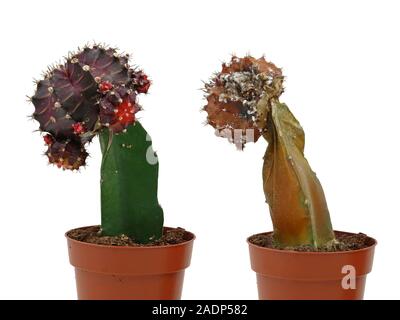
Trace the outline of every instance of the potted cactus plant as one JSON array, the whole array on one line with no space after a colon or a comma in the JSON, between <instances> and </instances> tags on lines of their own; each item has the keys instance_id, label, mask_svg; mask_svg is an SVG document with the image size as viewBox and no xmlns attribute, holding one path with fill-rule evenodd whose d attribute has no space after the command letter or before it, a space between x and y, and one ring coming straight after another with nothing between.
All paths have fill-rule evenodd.
<instances>
[{"instance_id":1,"label":"potted cactus plant","mask_svg":"<svg viewBox=\"0 0 400 320\"><path fill-rule=\"evenodd\" d=\"M273 225L273 232L257 234L248 238L252 269L257 273L259 299L362 299L364 291L366 276L371 270L375 244L375 240L365 235L333 231L331 221L323 190L319 181L304 156L304 131L287 106L278 100L283 91L284 78L281 70L263 58L258 59L248 56L241 58L233 56L231 62L223 64L221 71L211 78L205 85L207 104L204 108L208 115L208 123L215 128L217 134L227 138L241 150L247 142L255 142L262 136L268 141L262 169L263 186Z\"/></svg>"},{"instance_id":2,"label":"potted cactus plant","mask_svg":"<svg viewBox=\"0 0 400 320\"><path fill-rule=\"evenodd\" d=\"M157 157L152 148L151 139L135 116L141 108L137 101L137 96L148 91L150 82L144 72L130 67L128 55L120 55L115 49L97 45L87 46L68 56L65 63L49 68L43 79L37 82L36 90L31 100L35 108L33 118L38 121L47 149L45 153L50 163L67 170L77 170L85 165L88 154L85 147L95 136L99 137L102 155L100 184L101 192L101 225L74 229L66 232L70 262L75 268L78 299L180 299L184 273L190 262L194 235L182 229L163 227L163 211L157 200L158 168Z\"/></svg>"}]
</instances>

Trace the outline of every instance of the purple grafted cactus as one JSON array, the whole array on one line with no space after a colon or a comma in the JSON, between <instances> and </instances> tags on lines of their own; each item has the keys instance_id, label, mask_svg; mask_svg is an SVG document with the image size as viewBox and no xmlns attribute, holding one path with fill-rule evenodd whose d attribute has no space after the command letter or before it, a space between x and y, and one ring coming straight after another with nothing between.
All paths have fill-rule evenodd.
<instances>
[{"instance_id":1,"label":"purple grafted cactus","mask_svg":"<svg viewBox=\"0 0 400 320\"><path fill-rule=\"evenodd\" d=\"M33 118L39 122L39 130L45 134L44 139L48 147L46 154L50 163L54 164L61 168L74 170L84 165L87 154L85 146L101 129L106 127L114 133L121 133L136 120L135 115L140 109L136 98L139 93L147 93L150 83L143 71L131 68L129 64L129 55L119 55L115 49L94 45L85 47L67 58L64 64L57 65L46 73L43 80L38 81L36 91L31 100L35 108Z\"/></svg>"}]
</instances>

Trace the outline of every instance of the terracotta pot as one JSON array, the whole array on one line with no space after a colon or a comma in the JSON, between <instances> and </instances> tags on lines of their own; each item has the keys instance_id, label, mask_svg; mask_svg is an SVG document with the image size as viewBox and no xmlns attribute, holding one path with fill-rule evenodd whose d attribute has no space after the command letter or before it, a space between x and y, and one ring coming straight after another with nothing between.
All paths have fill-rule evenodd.
<instances>
[{"instance_id":1,"label":"terracotta pot","mask_svg":"<svg viewBox=\"0 0 400 320\"><path fill-rule=\"evenodd\" d=\"M257 280L259 299L264 300L352 300L363 299L366 277L372 268L374 249L377 242L374 238L369 238L369 247L359 250L336 252L305 252L271 249L252 244L247 240L249 245L251 266L257 275ZM349 233L335 231L336 235Z\"/></svg>"},{"instance_id":2,"label":"terracotta pot","mask_svg":"<svg viewBox=\"0 0 400 320\"><path fill-rule=\"evenodd\" d=\"M185 270L190 264L193 242L195 238L194 234L187 232L187 241L183 243L174 245L147 247L110 246L87 243L68 238L68 231L66 234L68 245L70 263L75 267L76 282L78 299L89 299L93 300L102 299L110 300L115 299L164 299L180 299L181 295Z\"/></svg>"}]
</instances>

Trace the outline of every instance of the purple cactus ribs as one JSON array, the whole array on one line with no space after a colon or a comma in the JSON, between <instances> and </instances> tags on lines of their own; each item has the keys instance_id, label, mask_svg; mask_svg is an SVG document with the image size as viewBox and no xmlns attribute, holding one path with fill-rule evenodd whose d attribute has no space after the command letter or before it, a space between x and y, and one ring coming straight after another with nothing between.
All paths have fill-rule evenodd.
<instances>
[{"instance_id":1,"label":"purple cactus ribs","mask_svg":"<svg viewBox=\"0 0 400 320\"><path fill-rule=\"evenodd\" d=\"M44 133L45 144L49 147L46 153L50 163L54 164L61 168L74 170L84 166L87 155L85 147L101 129L107 128L115 133L123 132L127 127L135 122L135 115L140 109L136 99L138 94L147 92L151 84L146 74L129 66L129 55L119 55L115 49L95 45L86 47L67 58L65 63L50 69L45 75L44 79L37 82L36 93L30 98L35 108L33 118L39 122L39 130Z\"/></svg>"}]
</instances>

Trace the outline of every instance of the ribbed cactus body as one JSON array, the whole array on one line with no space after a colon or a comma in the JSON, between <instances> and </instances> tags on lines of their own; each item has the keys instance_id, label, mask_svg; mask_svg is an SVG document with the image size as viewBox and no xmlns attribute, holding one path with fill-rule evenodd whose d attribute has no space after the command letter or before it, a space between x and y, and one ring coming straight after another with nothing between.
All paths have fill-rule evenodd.
<instances>
[{"instance_id":1,"label":"ribbed cactus body","mask_svg":"<svg viewBox=\"0 0 400 320\"><path fill-rule=\"evenodd\" d=\"M39 130L51 136L46 142L48 146L47 154L50 162L65 169L77 169L86 162L76 162L77 151L85 148L85 144L90 141L103 127L119 133L135 122L135 113L141 110L136 100L137 93L146 93L151 83L142 71L133 69L128 65L129 55L118 55L115 49L96 46L86 47L67 58L65 63L49 70L46 74L44 79L38 82L35 94L30 98L35 107L33 118L39 122ZM60 152L60 145L66 145L77 150L74 153ZM85 158L84 152L79 155L81 159ZM67 157L71 154L75 155L71 159Z\"/></svg>"},{"instance_id":2,"label":"ribbed cactus body","mask_svg":"<svg viewBox=\"0 0 400 320\"><path fill-rule=\"evenodd\" d=\"M100 102L100 113L99 120L102 125L107 127L114 132L120 132L122 131L135 121L135 114L141 109L136 103L136 92L132 91L132 90L125 87L119 87L108 91Z\"/></svg>"},{"instance_id":3,"label":"ribbed cactus body","mask_svg":"<svg viewBox=\"0 0 400 320\"><path fill-rule=\"evenodd\" d=\"M59 100L54 91L53 83L49 78L38 82L36 92L32 99L32 101L35 107L35 111L33 114L34 119L40 123L39 130L50 133L53 137L61 140L73 136L73 125L75 122L68 114L67 110L61 107Z\"/></svg>"},{"instance_id":4,"label":"ribbed cactus body","mask_svg":"<svg viewBox=\"0 0 400 320\"><path fill-rule=\"evenodd\" d=\"M52 142L50 147L46 152L49 162L56 165L60 168L68 169L72 170L77 169L81 166L84 165L88 154L83 146L78 142L73 140L61 142L57 141Z\"/></svg>"}]
</instances>

